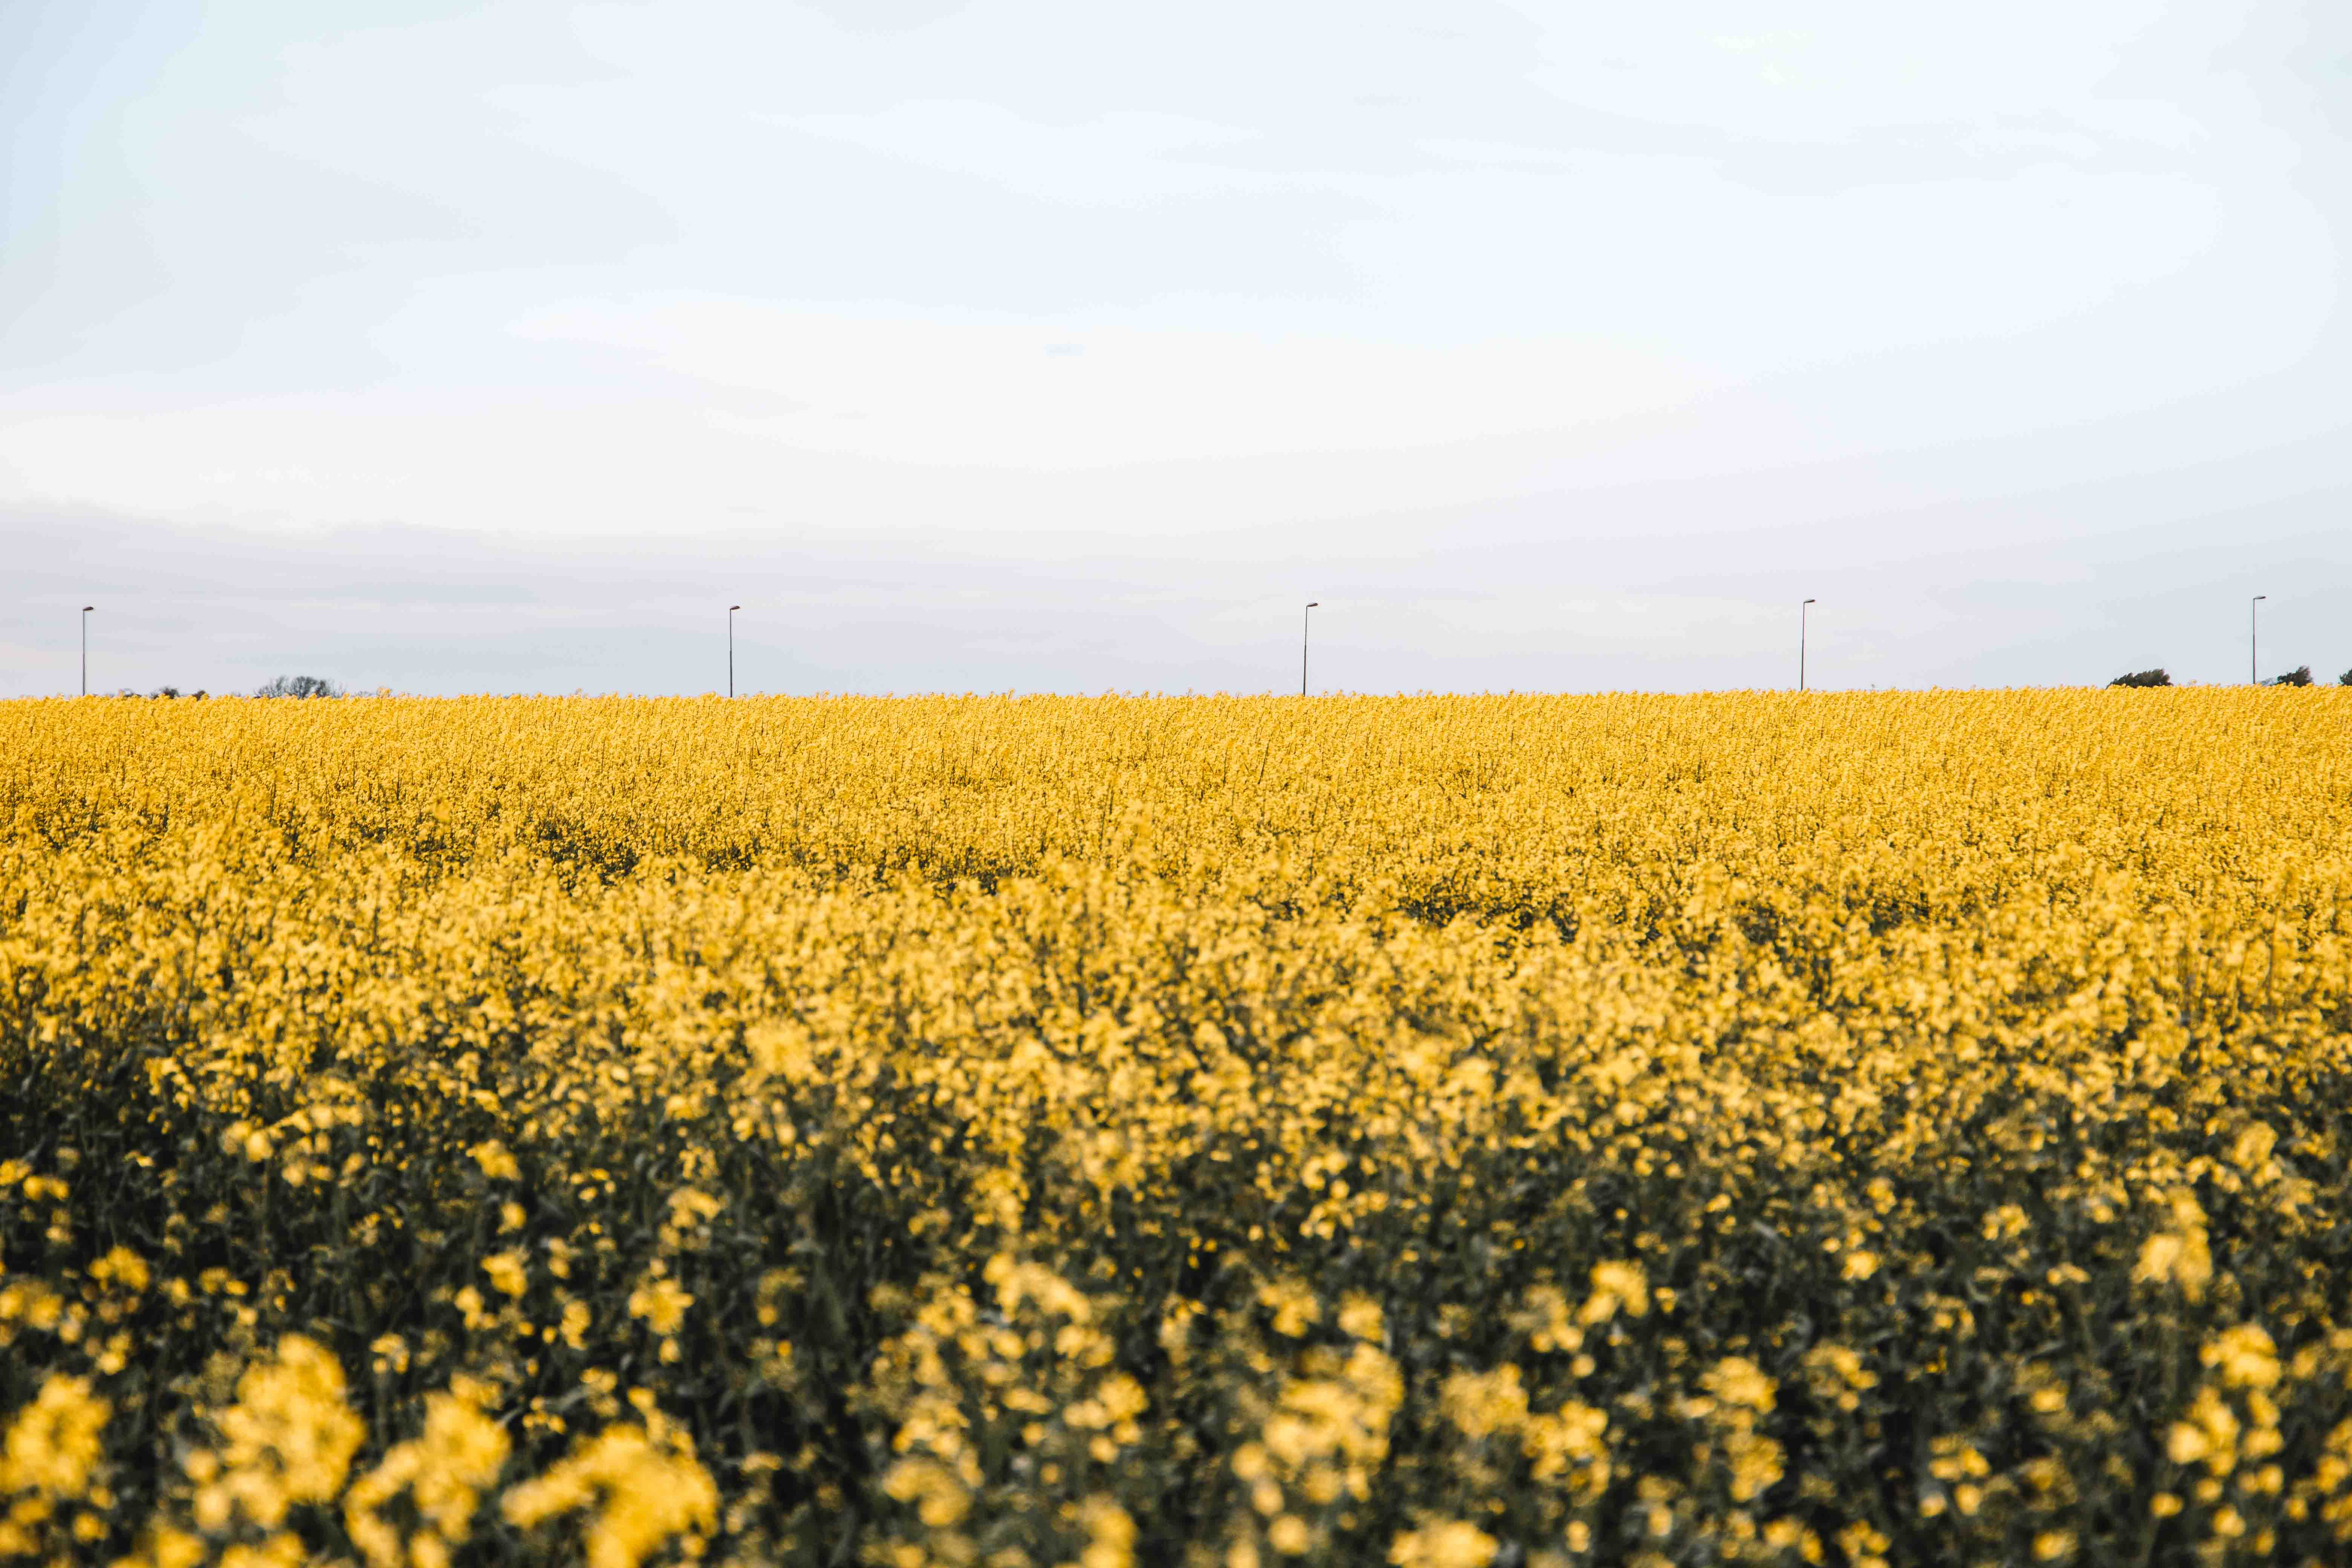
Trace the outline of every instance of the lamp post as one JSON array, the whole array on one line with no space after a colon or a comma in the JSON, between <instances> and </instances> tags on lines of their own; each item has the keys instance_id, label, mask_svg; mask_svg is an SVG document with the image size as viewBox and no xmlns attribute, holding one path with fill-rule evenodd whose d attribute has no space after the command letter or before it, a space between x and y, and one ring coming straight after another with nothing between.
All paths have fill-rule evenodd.
<instances>
[{"instance_id":1,"label":"lamp post","mask_svg":"<svg viewBox=\"0 0 2352 1568\"><path fill-rule=\"evenodd\" d=\"M1800 689L1801 693L1806 689L1805 662L1808 628L1809 606L1817 600L1808 597L1801 603Z\"/></svg>"},{"instance_id":2,"label":"lamp post","mask_svg":"<svg viewBox=\"0 0 2352 1568\"><path fill-rule=\"evenodd\" d=\"M2258 651L2258 605L2268 596L2256 594L2250 602L2250 683L2259 685Z\"/></svg>"},{"instance_id":3,"label":"lamp post","mask_svg":"<svg viewBox=\"0 0 2352 1568\"><path fill-rule=\"evenodd\" d=\"M728 694L730 700L734 696L734 666L732 638L732 616L742 607L739 605L730 605L728 608Z\"/></svg>"},{"instance_id":4,"label":"lamp post","mask_svg":"<svg viewBox=\"0 0 2352 1568\"><path fill-rule=\"evenodd\" d=\"M1307 693L1307 665L1308 626L1311 621L1311 610L1318 605L1319 602L1307 602L1302 614L1302 662L1300 695L1304 698Z\"/></svg>"},{"instance_id":5,"label":"lamp post","mask_svg":"<svg viewBox=\"0 0 2352 1568\"><path fill-rule=\"evenodd\" d=\"M80 620L81 655L80 695L88 696L88 651L87 616L94 610L94 605L84 605L81 608Z\"/></svg>"}]
</instances>

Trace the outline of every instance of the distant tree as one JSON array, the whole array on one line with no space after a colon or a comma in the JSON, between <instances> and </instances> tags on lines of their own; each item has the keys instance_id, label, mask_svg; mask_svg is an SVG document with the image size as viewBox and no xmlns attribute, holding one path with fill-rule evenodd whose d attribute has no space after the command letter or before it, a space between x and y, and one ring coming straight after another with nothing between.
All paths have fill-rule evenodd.
<instances>
[{"instance_id":1,"label":"distant tree","mask_svg":"<svg viewBox=\"0 0 2352 1568\"><path fill-rule=\"evenodd\" d=\"M2352 687L2352 669L2348 669L2339 676L2338 682L2339 686Z\"/></svg>"},{"instance_id":2,"label":"distant tree","mask_svg":"<svg viewBox=\"0 0 2352 1568\"><path fill-rule=\"evenodd\" d=\"M2278 686L2297 687L2308 687L2314 683L2309 666L2305 665L2275 678L2272 684Z\"/></svg>"},{"instance_id":3,"label":"distant tree","mask_svg":"<svg viewBox=\"0 0 2352 1568\"><path fill-rule=\"evenodd\" d=\"M290 697L295 698L331 698L343 696L342 689L330 679L305 675L277 677L257 689L256 696L263 698Z\"/></svg>"},{"instance_id":4,"label":"distant tree","mask_svg":"<svg viewBox=\"0 0 2352 1568\"><path fill-rule=\"evenodd\" d=\"M2173 680L2162 667L2121 675L2110 682L2110 687L2135 688L2169 687Z\"/></svg>"},{"instance_id":5,"label":"distant tree","mask_svg":"<svg viewBox=\"0 0 2352 1568\"><path fill-rule=\"evenodd\" d=\"M181 695L180 690L175 687L166 685L159 688L151 696L160 699L178 699Z\"/></svg>"}]
</instances>

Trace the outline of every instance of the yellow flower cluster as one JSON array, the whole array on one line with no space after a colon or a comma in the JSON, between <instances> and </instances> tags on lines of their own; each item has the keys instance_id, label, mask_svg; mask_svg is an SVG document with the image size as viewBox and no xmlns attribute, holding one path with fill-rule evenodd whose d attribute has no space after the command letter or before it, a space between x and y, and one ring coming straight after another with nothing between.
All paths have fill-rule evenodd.
<instances>
[{"instance_id":1,"label":"yellow flower cluster","mask_svg":"<svg viewBox=\"0 0 2352 1568\"><path fill-rule=\"evenodd\" d=\"M2352 696L2270 689L1606 698L14 702L0 719L0 1561L180 1568L445 1568L477 1561L1055 1568L1985 1563L2341 1563L2352 1537Z\"/></svg>"}]
</instances>

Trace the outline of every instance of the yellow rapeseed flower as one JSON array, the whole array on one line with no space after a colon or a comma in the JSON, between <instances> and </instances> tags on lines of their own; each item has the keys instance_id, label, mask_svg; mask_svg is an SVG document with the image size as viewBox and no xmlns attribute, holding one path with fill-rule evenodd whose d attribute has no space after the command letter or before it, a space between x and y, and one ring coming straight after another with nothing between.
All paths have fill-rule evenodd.
<instances>
[{"instance_id":1,"label":"yellow rapeseed flower","mask_svg":"<svg viewBox=\"0 0 2352 1568\"><path fill-rule=\"evenodd\" d=\"M48 1373L34 1399L16 1413L0 1445L0 1495L32 1490L56 1501L81 1498L101 1457L100 1435L112 1410L109 1402L93 1394L89 1379Z\"/></svg>"},{"instance_id":2,"label":"yellow rapeseed flower","mask_svg":"<svg viewBox=\"0 0 2352 1568\"><path fill-rule=\"evenodd\" d=\"M1485 1568L1499 1549L1499 1542L1465 1521L1444 1521L1397 1535L1391 1547L1387 1560L1397 1568Z\"/></svg>"}]
</instances>

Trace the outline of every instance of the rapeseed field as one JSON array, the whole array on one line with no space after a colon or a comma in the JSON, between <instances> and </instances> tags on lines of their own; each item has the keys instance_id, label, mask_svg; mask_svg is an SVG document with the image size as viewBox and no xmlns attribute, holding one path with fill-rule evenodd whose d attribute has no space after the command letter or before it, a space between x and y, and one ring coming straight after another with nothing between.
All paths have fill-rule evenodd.
<instances>
[{"instance_id":1,"label":"rapeseed field","mask_svg":"<svg viewBox=\"0 0 2352 1568\"><path fill-rule=\"evenodd\" d=\"M685 1562L964 1568L1783 1564L2343 1563L2352 1532L2352 692L2253 689L1577 699L28 701L0 711L0 1561L236 1568Z\"/></svg>"}]
</instances>

